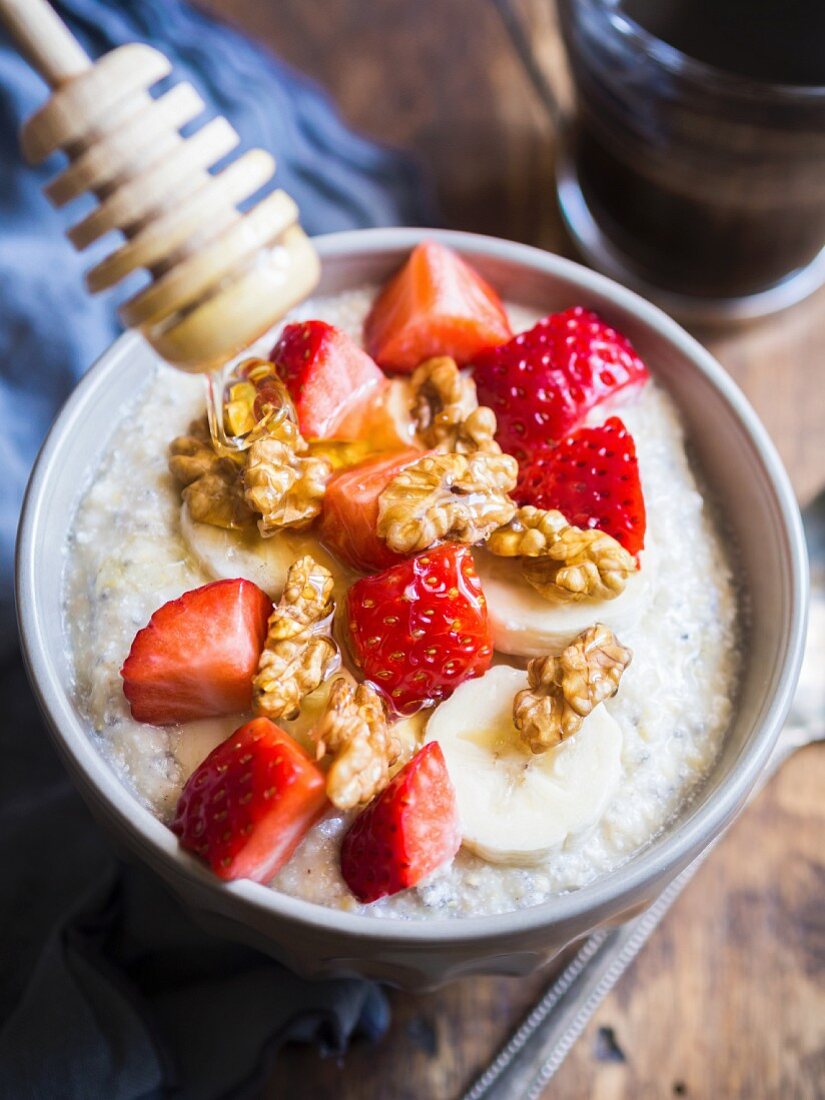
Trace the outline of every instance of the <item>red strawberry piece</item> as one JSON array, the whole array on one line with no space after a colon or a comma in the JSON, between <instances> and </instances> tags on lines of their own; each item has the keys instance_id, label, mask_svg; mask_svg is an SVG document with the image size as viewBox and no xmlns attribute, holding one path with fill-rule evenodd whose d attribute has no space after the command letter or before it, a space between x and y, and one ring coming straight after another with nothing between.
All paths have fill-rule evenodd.
<instances>
[{"instance_id":1,"label":"red strawberry piece","mask_svg":"<svg viewBox=\"0 0 825 1100\"><path fill-rule=\"evenodd\" d=\"M156 610L146 627L137 632L121 671L125 696L129 700L132 716L138 721L161 725L241 712L251 707L253 679L266 636L267 620L273 606L269 598L256 584L244 579L220 580L187 592Z\"/></svg>"},{"instance_id":2,"label":"red strawberry piece","mask_svg":"<svg viewBox=\"0 0 825 1100\"><path fill-rule=\"evenodd\" d=\"M648 378L647 369L627 339L592 312L577 306L540 320L531 330L515 336L508 344L482 352L474 361L474 373L480 402L493 408L498 418L497 438L503 449L522 461L535 448L558 440L583 421L592 408L629 387L642 385Z\"/></svg>"},{"instance_id":3,"label":"red strawberry piece","mask_svg":"<svg viewBox=\"0 0 825 1100\"><path fill-rule=\"evenodd\" d=\"M369 313L364 326L365 345L378 363L388 371L411 372L424 360L437 355L452 356L461 366L482 349L508 340L512 333L499 296L491 286L454 251L433 241L424 241L414 249L403 267L384 287Z\"/></svg>"},{"instance_id":4,"label":"red strawberry piece","mask_svg":"<svg viewBox=\"0 0 825 1100\"><path fill-rule=\"evenodd\" d=\"M535 452L532 459L522 466L517 486L512 495L520 505L530 504L543 509L559 509L571 524L583 528L597 528L610 534L634 555L643 549L646 526L645 507L634 440L619 417L611 417L601 426L580 428L554 446Z\"/></svg>"},{"instance_id":5,"label":"red strawberry piece","mask_svg":"<svg viewBox=\"0 0 825 1100\"><path fill-rule=\"evenodd\" d=\"M455 795L440 746L434 741L426 745L397 774L388 786L356 819L345 836L341 847L341 870L346 883L359 901L369 903L415 885L440 866L454 857L460 846L461 836Z\"/></svg>"},{"instance_id":6,"label":"red strawberry piece","mask_svg":"<svg viewBox=\"0 0 825 1100\"><path fill-rule=\"evenodd\" d=\"M267 718L257 718L238 729L207 756L187 781L180 797L171 828L184 847L203 857L221 879L247 878L259 882L268 882L289 859L302 838L326 808L325 779L318 767L293 739Z\"/></svg>"},{"instance_id":7,"label":"red strawberry piece","mask_svg":"<svg viewBox=\"0 0 825 1100\"><path fill-rule=\"evenodd\" d=\"M376 455L353 467L343 470L331 479L326 488L319 533L322 539L334 554L346 564L359 572L372 572L384 569L406 559L391 550L377 535L378 501L380 494L396 474L407 466L423 457L425 452L411 448L401 451Z\"/></svg>"},{"instance_id":8,"label":"red strawberry piece","mask_svg":"<svg viewBox=\"0 0 825 1100\"><path fill-rule=\"evenodd\" d=\"M368 355L344 332L322 321L311 320L286 326L269 356L295 404L301 433L307 438L332 438L344 420L357 408L372 398L378 389L386 384L385 376Z\"/></svg>"},{"instance_id":9,"label":"red strawberry piece","mask_svg":"<svg viewBox=\"0 0 825 1100\"><path fill-rule=\"evenodd\" d=\"M351 587L348 597L349 628L354 654L366 677L382 691L396 711L403 713L448 697L462 681L483 674L491 663L492 645L486 603L469 548L449 542L373 576L362 578Z\"/></svg>"}]
</instances>

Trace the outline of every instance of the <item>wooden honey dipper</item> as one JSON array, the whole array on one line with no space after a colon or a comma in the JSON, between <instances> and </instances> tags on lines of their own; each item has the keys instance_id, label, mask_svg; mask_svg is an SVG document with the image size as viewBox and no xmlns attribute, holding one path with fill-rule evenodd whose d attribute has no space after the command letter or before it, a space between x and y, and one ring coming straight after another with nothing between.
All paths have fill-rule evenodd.
<instances>
[{"instance_id":1,"label":"wooden honey dipper","mask_svg":"<svg viewBox=\"0 0 825 1100\"><path fill-rule=\"evenodd\" d=\"M34 165L61 149L71 162L44 190L53 204L60 207L88 191L97 196L98 206L67 232L72 243L79 251L116 228L126 240L87 273L87 285L93 294L111 287L138 269L148 270L152 281L118 310L125 325L139 330L166 361L187 371L212 372L260 336L315 287L319 273L318 257L298 221L298 207L283 190L273 191L242 215L237 205L263 187L276 171L273 157L262 149L249 150L215 175L207 171L236 147L240 137L224 117L213 118L189 137L181 137L180 128L200 115L206 105L190 83L179 83L156 99L147 91L172 70L169 60L156 49L139 43L119 47L93 63L46 0L0 0L0 16L23 54L54 90L48 102L22 126L21 142L24 155Z\"/></svg>"}]
</instances>

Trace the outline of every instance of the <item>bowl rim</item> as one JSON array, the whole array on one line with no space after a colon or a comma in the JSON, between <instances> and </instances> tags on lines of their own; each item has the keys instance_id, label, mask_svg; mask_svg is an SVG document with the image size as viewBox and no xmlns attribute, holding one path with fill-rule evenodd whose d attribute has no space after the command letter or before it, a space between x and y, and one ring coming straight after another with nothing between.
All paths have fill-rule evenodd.
<instances>
[{"instance_id":1,"label":"bowl rim","mask_svg":"<svg viewBox=\"0 0 825 1100\"><path fill-rule=\"evenodd\" d=\"M83 797L93 798L109 817L115 818L144 858L167 875L239 902L238 909L296 922L339 935L343 941L371 940L423 947L444 942L496 940L554 925L579 922L590 914L611 914L622 899L638 895L653 884L666 867L683 865L716 836L738 809L765 764L789 708L801 662L805 634L808 578L807 557L798 505L777 451L744 395L711 354L660 309L610 279L566 258L520 243L453 230L398 228L380 228L332 233L313 239L322 259L367 253L394 253L408 249L424 238L435 239L467 255L480 255L574 280L583 292L597 292L675 345L727 404L743 427L756 460L765 472L782 538L783 563L790 595L789 618L783 647L784 657L776 691L739 760L708 801L694 810L678 827L657 837L624 863L574 891L556 895L539 905L485 916L442 918L378 918L331 908L287 895L247 880L225 883L179 846L176 837L137 798L111 768L64 696L46 640L47 626L40 612L37 578L38 532L43 518L44 493L59 458L62 439L81 423L85 405L108 380L109 365L116 357L129 356L142 341L133 332L120 336L82 378L53 424L36 460L23 502L16 552L16 599L23 654L32 687L59 752L72 773L80 777Z\"/></svg>"}]
</instances>

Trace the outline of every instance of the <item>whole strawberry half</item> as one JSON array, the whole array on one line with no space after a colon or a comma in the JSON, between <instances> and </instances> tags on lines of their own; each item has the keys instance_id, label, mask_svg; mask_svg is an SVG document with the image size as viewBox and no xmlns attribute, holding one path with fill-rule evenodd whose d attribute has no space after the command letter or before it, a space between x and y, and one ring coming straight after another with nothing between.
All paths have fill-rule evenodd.
<instances>
[{"instance_id":1,"label":"whole strawberry half","mask_svg":"<svg viewBox=\"0 0 825 1100\"><path fill-rule=\"evenodd\" d=\"M648 378L647 369L627 339L592 312L578 306L542 319L530 330L516 336L504 345L484 351L474 358L474 374L480 402L493 408L498 420L497 438L503 449L523 461L536 448L558 440L582 422L592 408L627 388L643 384Z\"/></svg>"},{"instance_id":2,"label":"whole strawberry half","mask_svg":"<svg viewBox=\"0 0 825 1100\"><path fill-rule=\"evenodd\" d=\"M164 725L249 710L252 697L252 681L265 640L268 618L273 606L268 596L252 582L241 578L216 581L188 592L160 607L135 637L121 671L124 692L136 721Z\"/></svg>"},{"instance_id":3,"label":"whole strawberry half","mask_svg":"<svg viewBox=\"0 0 825 1100\"><path fill-rule=\"evenodd\" d=\"M238 729L203 760L184 785L171 827L183 846L205 859L217 875L224 879L247 878L266 883L286 863L302 838L326 808L325 777L308 755L291 737L266 718L257 718Z\"/></svg>"},{"instance_id":4,"label":"whole strawberry half","mask_svg":"<svg viewBox=\"0 0 825 1100\"><path fill-rule=\"evenodd\" d=\"M345 836L341 847L341 868L343 877L353 894L363 903L369 903L415 885L437 868L454 857L460 846L461 836L455 795L440 746L434 741L423 747L397 774L388 786L356 819Z\"/></svg>"},{"instance_id":5,"label":"whole strawberry half","mask_svg":"<svg viewBox=\"0 0 825 1100\"><path fill-rule=\"evenodd\" d=\"M584 528L598 528L613 536L633 555L643 550L646 525L646 515L634 440L619 417L611 417L601 426L581 428L562 439L557 445L536 451L531 460L522 465L517 485L512 495L520 505L533 505L539 508L560 510L572 525Z\"/></svg>"},{"instance_id":6,"label":"whole strawberry half","mask_svg":"<svg viewBox=\"0 0 825 1100\"><path fill-rule=\"evenodd\" d=\"M333 438L342 423L386 384L385 376L369 356L346 333L323 321L311 320L287 325L269 356L295 404L300 429L305 438Z\"/></svg>"},{"instance_id":7,"label":"whole strawberry half","mask_svg":"<svg viewBox=\"0 0 825 1100\"><path fill-rule=\"evenodd\" d=\"M469 548L449 542L356 583L349 590L347 611L353 653L365 676L380 689L397 712L403 713L445 698L464 680L481 675L489 667L492 655L492 641L485 600Z\"/></svg>"}]
</instances>

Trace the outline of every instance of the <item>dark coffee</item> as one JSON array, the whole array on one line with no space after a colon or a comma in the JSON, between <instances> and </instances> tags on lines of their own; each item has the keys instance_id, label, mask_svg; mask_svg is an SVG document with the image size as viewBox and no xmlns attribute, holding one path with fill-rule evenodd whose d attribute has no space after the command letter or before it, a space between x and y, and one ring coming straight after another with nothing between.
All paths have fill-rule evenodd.
<instances>
[{"instance_id":1,"label":"dark coffee","mask_svg":"<svg viewBox=\"0 0 825 1100\"><path fill-rule=\"evenodd\" d=\"M648 32L692 58L728 72L751 78L756 81L792 85L825 85L825 4L820 0L622 0L617 7Z\"/></svg>"},{"instance_id":2,"label":"dark coffee","mask_svg":"<svg viewBox=\"0 0 825 1100\"><path fill-rule=\"evenodd\" d=\"M571 136L579 184L596 223L641 277L667 290L704 297L735 298L770 288L813 260L825 243L825 0L594 0L559 0L563 27L578 104ZM624 15L661 40L657 44L635 31ZM772 87L754 80L808 87ZM662 41L680 51L662 49Z\"/></svg>"}]
</instances>

